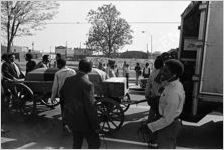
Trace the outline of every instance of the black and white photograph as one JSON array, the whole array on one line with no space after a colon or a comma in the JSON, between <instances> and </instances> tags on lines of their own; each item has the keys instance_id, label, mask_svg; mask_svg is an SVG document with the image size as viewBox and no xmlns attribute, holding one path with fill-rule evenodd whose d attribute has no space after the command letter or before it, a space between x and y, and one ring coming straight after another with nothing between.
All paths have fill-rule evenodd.
<instances>
[{"instance_id":1,"label":"black and white photograph","mask_svg":"<svg viewBox=\"0 0 224 150\"><path fill-rule=\"evenodd\" d=\"M191 1L187 0L179 1L165 0L161 1L144 0L140 1L134 0L86 0L82 1L74 0L41 0L37 1L29 0L3 0L0 1L1 51L1 149L223 149L223 1Z\"/></svg>"}]
</instances>

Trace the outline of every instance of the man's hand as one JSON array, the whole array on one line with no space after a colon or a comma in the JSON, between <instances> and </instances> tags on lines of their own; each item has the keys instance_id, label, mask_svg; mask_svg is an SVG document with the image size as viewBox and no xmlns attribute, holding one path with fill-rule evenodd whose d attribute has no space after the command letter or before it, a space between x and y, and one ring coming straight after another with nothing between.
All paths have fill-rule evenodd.
<instances>
[{"instance_id":1,"label":"man's hand","mask_svg":"<svg viewBox=\"0 0 224 150\"><path fill-rule=\"evenodd\" d=\"M147 124L148 123L144 123L142 126L143 129L146 133L147 134L151 136L153 135L153 133L149 128Z\"/></svg>"},{"instance_id":2,"label":"man's hand","mask_svg":"<svg viewBox=\"0 0 224 150\"><path fill-rule=\"evenodd\" d=\"M51 98L51 102L52 104L57 103L57 102L55 98Z\"/></svg>"},{"instance_id":3,"label":"man's hand","mask_svg":"<svg viewBox=\"0 0 224 150\"><path fill-rule=\"evenodd\" d=\"M148 128L147 123L142 123L138 131L138 135L139 133L142 137L144 141L144 142L148 142L152 140L154 137L153 132Z\"/></svg>"}]
</instances>

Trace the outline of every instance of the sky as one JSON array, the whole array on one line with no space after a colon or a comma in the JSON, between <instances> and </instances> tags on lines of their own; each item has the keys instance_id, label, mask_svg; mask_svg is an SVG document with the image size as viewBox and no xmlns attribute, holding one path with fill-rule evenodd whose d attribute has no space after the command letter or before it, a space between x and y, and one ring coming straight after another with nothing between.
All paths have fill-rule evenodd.
<instances>
[{"instance_id":1,"label":"sky","mask_svg":"<svg viewBox=\"0 0 224 150\"><path fill-rule=\"evenodd\" d=\"M67 42L67 46L72 48L76 47L80 47L85 48L84 44L87 39L87 34L89 30L90 26L87 22L86 18L88 13L91 9L95 10L104 4L109 4L111 3L116 6L117 10L120 11L121 15L120 17L124 18L130 25L133 32L133 40L132 44L126 46L119 50L120 52L136 50L137 51L142 51L146 52L148 47L149 52L153 52L157 51L164 52L169 50L172 48L177 48L179 44L179 40L180 32L178 29L181 21L181 15L184 11L186 7L190 4L190 1L57 1L60 5L58 11L60 12L49 22L54 23L52 24L47 24L44 30L35 32L35 35L26 37L17 37L14 42L14 45L32 47L32 41L34 44L34 50L40 50L46 52L54 52L55 46L65 46ZM69 22L71 24L62 24L65 22ZM55 23L61 23L59 24L54 24Z\"/></svg>"}]
</instances>

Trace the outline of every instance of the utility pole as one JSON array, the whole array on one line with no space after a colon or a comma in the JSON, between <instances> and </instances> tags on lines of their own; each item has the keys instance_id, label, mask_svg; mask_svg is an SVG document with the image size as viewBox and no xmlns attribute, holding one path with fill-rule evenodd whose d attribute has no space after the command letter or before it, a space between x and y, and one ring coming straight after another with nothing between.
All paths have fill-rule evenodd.
<instances>
[{"instance_id":1,"label":"utility pole","mask_svg":"<svg viewBox=\"0 0 224 150\"><path fill-rule=\"evenodd\" d=\"M32 42L32 51L34 51L34 42Z\"/></svg>"},{"instance_id":2,"label":"utility pole","mask_svg":"<svg viewBox=\"0 0 224 150\"><path fill-rule=\"evenodd\" d=\"M67 40L66 42L66 47L65 54L65 58L67 58Z\"/></svg>"},{"instance_id":3,"label":"utility pole","mask_svg":"<svg viewBox=\"0 0 224 150\"><path fill-rule=\"evenodd\" d=\"M153 42L152 35L151 36L151 59L153 59L153 55L152 42Z\"/></svg>"},{"instance_id":4,"label":"utility pole","mask_svg":"<svg viewBox=\"0 0 224 150\"><path fill-rule=\"evenodd\" d=\"M147 59L149 59L149 55L148 46L148 42L147 44Z\"/></svg>"}]
</instances>

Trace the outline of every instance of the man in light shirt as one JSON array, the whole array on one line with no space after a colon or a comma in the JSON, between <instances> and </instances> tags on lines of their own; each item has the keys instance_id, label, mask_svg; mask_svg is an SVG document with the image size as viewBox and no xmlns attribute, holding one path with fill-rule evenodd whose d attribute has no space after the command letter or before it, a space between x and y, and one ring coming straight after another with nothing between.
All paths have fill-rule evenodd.
<instances>
[{"instance_id":1,"label":"man in light shirt","mask_svg":"<svg viewBox=\"0 0 224 150\"><path fill-rule=\"evenodd\" d=\"M66 78L71 76L76 75L76 74L75 70L71 69L67 67L66 66L66 60L65 60L61 58L57 60L57 66L60 70L55 73L54 82L53 82L51 98L52 103L54 103L56 96L60 97L60 90L64 83L66 79ZM61 109L62 116L63 116L64 104L64 103L63 99L60 99ZM63 130L65 130L65 126L66 124L63 119L62 117L63 124Z\"/></svg>"},{"instance_id":2,"label":"man in light shirt","mask_svg":"<svg viewBox=\"0 0 224 150\"><path fill-rule=\"evenodd\" d=\"M159 110L160 118L157 120L147 124L147 130L148 134L152 136L157 130L157 140L159 148L165 148L167 149L172 148L172 149L176 148L176 138L181 127L181 122L178 118L181 113L182 112L185 99L185 92L182 84L179 80L179 79L183 73L184 68L182 63L181 62L177 60L172 59L165 62L165 65L162 71L162 79L163 81L167 81L167 84L166 84L159 100Z\"/></svg>"}]
</instances>

